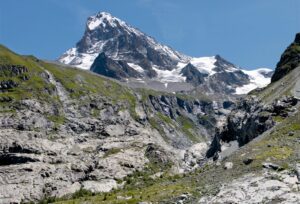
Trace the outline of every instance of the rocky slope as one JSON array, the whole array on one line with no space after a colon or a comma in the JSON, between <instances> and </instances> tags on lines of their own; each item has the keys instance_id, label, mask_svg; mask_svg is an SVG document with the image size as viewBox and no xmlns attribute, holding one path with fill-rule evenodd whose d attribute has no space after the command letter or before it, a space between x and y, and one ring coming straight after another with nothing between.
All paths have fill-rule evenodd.
<instances>
[{"instance_id":1,"label":"rocky slope","mask_svg":"<svg viewBox=\"0 0 300 204\"><path fill-rule=\"evenodd\" d=\"M206 156L216 159L223 160L225 169L236 169L232 166L238 165L242 162L252 174L251 176L245 172L237 177L228 184L225 184L215 196L206 196L200 199L200 203L257 203L266 202L297 203L300 201L299 182L299 135L299 87L298 83L300 75L300 66L289 69L283 70L283 64L291 66L295 63L295 52L288 58L285 50L275 71L278 76L273 77L274 80L267 88L254 91L247 97L241 100L228 116L227 121L223 127L218 130ZM239 149L239 148L245 145L246 147ZM296 39L300 36L297 33Z\"/></svg>"},{"instance_id":2,"label":"rocky slope","mask_svg":"<svg viewBox=\"0 0 300 204\"><path fill-rule=\"evenodd\" d=\"M216 56L195 58L183 55L169 47L156 42L153 38L148 36L140 31L108 13L102 12L88 18L87 22L85 32L82 38L76 45L76 47L70 49L59 58L59 62L70 65L73 65L83 69L89 69L102 75L122 80L127 80L128 84L133 86L137 83L156 90L171 91L175 91L190 90L198 86L207 93L212 94L244 94L258 87L264 87L270 82L270 78L272 74L272 70L268 69L261 69L250 71L244 70L217 55ZM138 83L135 79L139 79Z\"/></svg>"},{"instance_id":3,"label":"rocky slope","mask_svg":"<svg viewBox=\"0 0 300 204\"><path fill-rule=\"evenodd\" d=\"M106 194L100 194L87 199L92 203L126 202L177 203L300 203L300 171L299 167L300 145L300 130L299 91L300 67L298 66L267 87L253 91L246 97L239 100L234 106L225 121L218 126L213 140L205 154L212 159L190 160L201 165L193 171L171 177L159 177L154 180L132 177L130 184L125 185L123 189ZM82 203L88 198L78 198L70 201L76 203ZM191 158L198 154L194 153L184 158ZM196 148L205 148L199 143Z\"/></svg>"},{"instance_id":4,"label":"rocky slope","mask_svg":"<svg viewBox=\"0 0 300 204\"><path fill-rule=\"evenodd\" d=\"M120 83L99 76L91 72L45 62L30 56L19 56L1 45L0 50L0 179L0 203L16 203L34 201L52 197L60 197L70 195L82 189L92 192L106 192L119 188L128 183L128 177L139 172L147 178L191 171L200 166L206 160L205 153L214 134L215 126L221 124L231 107L211 100L207 97L194 97L181 94L174 94L141 89L132 90Z\"/></svg>"}]
</instances>

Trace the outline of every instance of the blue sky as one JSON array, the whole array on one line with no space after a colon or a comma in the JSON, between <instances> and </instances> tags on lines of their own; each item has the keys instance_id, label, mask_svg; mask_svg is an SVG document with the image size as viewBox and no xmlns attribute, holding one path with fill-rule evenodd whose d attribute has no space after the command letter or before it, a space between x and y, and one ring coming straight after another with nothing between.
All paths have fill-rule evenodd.
<instances>
[{"instance_id":1,"label":"blue sky","mask_svg":"<svg viewBox=\"0 0 300 204\"><path fill-rule=\"evenodd\" d=\"M87 17L101 11L109 12L157 39L158 41L168 45L179 51L192 56L206 56L219 54L228 60L245 68L269 67L274 68L279 59L282 52L292 41L296 32L300 32L300 0L253 0L249 1L233 0L25 0L1 1L0 12L0 43L5 45L17 52L23 54L32 54L40 58L53 60L69 48L74 46L83 34Z\"/></svg>"}]
</instances>

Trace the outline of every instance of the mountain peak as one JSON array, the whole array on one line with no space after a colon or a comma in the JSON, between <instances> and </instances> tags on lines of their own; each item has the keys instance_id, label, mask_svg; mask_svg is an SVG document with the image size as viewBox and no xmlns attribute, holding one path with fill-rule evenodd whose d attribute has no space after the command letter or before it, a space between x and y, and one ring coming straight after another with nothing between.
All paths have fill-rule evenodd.
<instances>
[{"instance_id":1,"label":"mountain peak","mask_svg":"<svg viewBox=\"0 0 300 204\"><path fill-rule=\"evenodd\" d=\"M204 91L234 93L237 87L250 84L252 89L256 87L255 78L259 73L252 77L252 72L247 75L238 67L224 59L219 55L208 57L190 57L180 53L169 47L158 42L153 38L106 12L100 12L88 18L86 30L83 37L76 45L76 47L71 48L60 57L59 61L63 63L73 65L84 69L88 69L106 76L119 79L138 78L142 80L147 80L158 81L162 83L182 83L186 82L191 83L196 86L201 85ZM250 89L247 87L238 93L244 93ZM181 86L177 85L173 90L181 90ZM253 77L253 84L251 80Z\"/></svg>"},{"instance_id":2,"label":"mountain peak","mask_svg":"<svg viewBox=\"0 0 300 204\"><path fill-rule=\"evenodd\" d=\"M86 24L86 30L81 40L72 48L65 52L59 59L60 62L72 65L85 69L89 69L98 55L103 52L110 58L116 60L125 60L130 63L133 63L137 65L149 65L148 68L155 66L160 67L163 69L173 69L178 62L185 61L189 58L167 46L160 44L153 38L149 36L116 17L112 16L110 13L104 12L101 12L89 17Z\"/></svg>"},{"instance_id":3,"label":"mountain peak","mask_svg":"<svg viewBox=\"0 0 300 204\"><path fill-rule=\"evenodd\" d=\"M117 18L111 15L110 13L106 12L100 12L93 16L88 17L87 26L89 29L90 30L94 30L100 26L101 28L105 28L108 24L109 25L112 27L117 27L118 24L124 24L126 23Z\"/></svg>"}]
</instances>

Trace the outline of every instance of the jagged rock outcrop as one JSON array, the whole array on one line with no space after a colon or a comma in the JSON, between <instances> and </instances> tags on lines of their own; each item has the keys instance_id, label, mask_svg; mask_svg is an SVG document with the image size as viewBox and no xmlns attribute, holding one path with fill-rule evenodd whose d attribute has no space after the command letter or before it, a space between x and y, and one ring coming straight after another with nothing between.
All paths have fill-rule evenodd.
<instances>
[{"instance_id":1,"label":"jagged rock outcrop","mask_svg":"<svg viewBox=\"0 0 300 204\"><path fill-rule=\"evenodd\" d=\"M14 65L6 64L2 64L4 65L0 65L0 70L1 76L10 77L19 76L23 74L28 72L28 68L24 66L20 65Z\"/></svg>"},{"instance_id":2,"label":"jagged rock outcrop","mask_svg":"<svg viewBox=\"0 0 300 204\"><path fill-rule=\"evenodd\" d=\"M181 129L186 132L191 136L193 136L196 141L201 141L201 138L207 138L209 141L215 133L215 128L220 118L225 117L226 114L216 110L216 106L221 109L222 105L212 101L203 100L199 99L185 99L181 97L173 95L151 95L151 93L148 97L148 103L145 104L145 110L148 116L149 115L153 114L153 109L160 114L160 119L167 122L167 124L163 124L162 128L171 134L166 134L166 136L171 142L174 146L179 147L183 147L191 145L191 142L183 135L177 133L176 132L176 128L174 132L174 124L179 130ZM184 129L185 126L189 127L188 129ZM176 134L176 138L172 135Z\"/></svg>"},{"instance_id":3,"label":"jagged rock outcrop","mask_svg":"<svg viewBox=\"0 0 300 204\"><path fill-rule=\"evenodd\" d=\"M204 83L205 79L208 75L207 73L202 73L197 70L197 68L190 63L184 67L181 71L181 74L186 77L186 82L191 83L196 86L201 84Z\"/></svg>"},{"instance_id":4,"label":"jagged rock outcrop","mask_svg":"<svg viewBox=\"0 0 300 204\"><path fill-rule=\"evenodd\" d=\"M286 75L295 68L300 65L300 33L297 33L294 41L284 52L281 57L280 61L278 63L274 73L271 80L273 82L277 81Z\"/></svg>"},{"instance_id":5,"label":"jagged rock outcrop","mask_svg":"<svg viewBox=\"0 0 300 204\"><path fill-rule=\"evenodd\" d=\"M150 37L119 19L106 12L101 12L88 18L84 35L82 39L76 44L76 48L72 48L60 57L59 61L64 63L78 66L87 69L89 69L96 58L100 53L104 53L109 57L115 60L123 61L129 63L133 63L140 66L151 65L145 67L152 70L152 66L158 66L162 69L171 69L177 65L178 61L185 60L188 58L187 57L175 51L169 47L160 44Z\"/></svg>"},{"instance_id":6,"label":"jagged rock outcrop","mask_svg":"<svg viewBox=\"0 0 300 204\"><path fill-rule=\"evenodd\" d=\"M139 78L137 77L141 77L141 74L122 61L116 61L109 58L104 54L106 53L101 53L95 60L91 67L91 71L92 71L99 74L113 78L119 79L120 80L124 78L134 77Z\"/></svg>"},{"instance_id":7,"label":"jagged rock outcrop","mask_svg":"<svg viewBox=\"0 0 300 204\"><path fill-rule=\"evenodd\" d=\"M2 78L0 81L0 92L6 92L13 88L17 87L19 85L18 81L24 81L28 80L28 76L25 74L29 71L28 70L25 66L17 65L0 65L0 76L5 77L4 81ZM5 101L8 99L6 98L0 98L1 101Z\"/></svg>"},{"instance_id":8,"label":"jagged rock outcrop","mask_svg":"<svg viewBox=\"0 0 300 204\"><path fill-rule=\"evenodd\" d=\"M242 146L248 143L261 134L270 129L275 125L275 120L274 122L273 117L278 116L285 118L295 110L291 107L297 106L298 101L295 97L285 97L280 100L276 101L270 105L266 105L261 101L254 97L247 97L246 99L242 99L238 102L236 106L228 116L226 124L218 130L213 140L210 148L207 153L207 157L213 157L217 158L217 155L221 150L222 143L228 143L232 141L237 141L239 146Z\"/></svg>"}]
</instances>

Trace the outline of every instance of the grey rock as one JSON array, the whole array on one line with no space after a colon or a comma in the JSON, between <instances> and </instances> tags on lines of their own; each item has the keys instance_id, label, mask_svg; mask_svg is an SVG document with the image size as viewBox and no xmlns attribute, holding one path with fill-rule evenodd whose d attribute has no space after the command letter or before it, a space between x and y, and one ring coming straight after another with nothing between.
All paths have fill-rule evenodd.
<instances>
[{"instance_id":1,"label":"grey rock","mask_svg":"<svg viewBox=\"0 0 300 204\"><path fill-rule=\"evenodd\" d=\"M296 106L298 102L294 97L284 97L268 106L266 106L260 101L256 97L249 96L239 101L236 106L227 117L227 121L217 130L215 136L207 153L207 157L213 157L217 158L217 154L221 151L221 142L228 143L232 141L237 141L241 147L246 144L263 133L272 128L276 124L272 117L278 115L286 117L290 114L290 108Z\"/></svg>"},{"instance_id":2,"label":"grey rock","mask_svg":"<svg viewBox=\"0 0 300 204\"><path fill-rule=\"evenodd\" d=\"M246 165L248 165L252 163L254 159L250 158L247 158L243 160L243 163Z\"/></svg>"},{"instance_id":3,"label":"grey rock","mask_svg":"<svg viewBox=\"0 0 300 204\"><path fill-rule=\"evenodd\" d=\"M106 179L108 180L94 181L84 181L82 185L83 185L83 189L90 190L88 191L95 192L108 192L112 190L117 188L117 183L116 181L111 179Z\"/></svg>"},{"instance_id":4,"label":"grey rock","mask_svg":"<svg viewBox=\"0 0 300 204\"><path fill-rule=\"evenodd\" d=\"M258 203L262 203L276 200L281 202L285 204L294 203L300 203L300 198L299 189L296 176L291 174L285 171L281 172L270 171L262 172L260 175L251 174L247 174L221 187L219 191L216 195L204 196L197 202L201 204L210 203L243 203L247 204ZM273 178L283 178L278 180Z\"/></svg>"},{"instance_id":5,"label":"grey rock","mask_svg":"<svg viewBox=\"0 0 300 204\"><path fill-rule=\"evenodd\" d=\"M224 169L232 169L233 167L233 163L231 162L225 162L224 167Z\"/></svg>"},{"instance_id":6,"label":"grey rock","mask_svg":"<svg viewBox=\"0 0 300 204\"><path fill-rule=\"evenodd\" d=\"M261 165L265 168L270 169L277 171L281 171L285 169L280 166L276 164L272 163L264 163Z\"/></svg>"}]
</instances>

